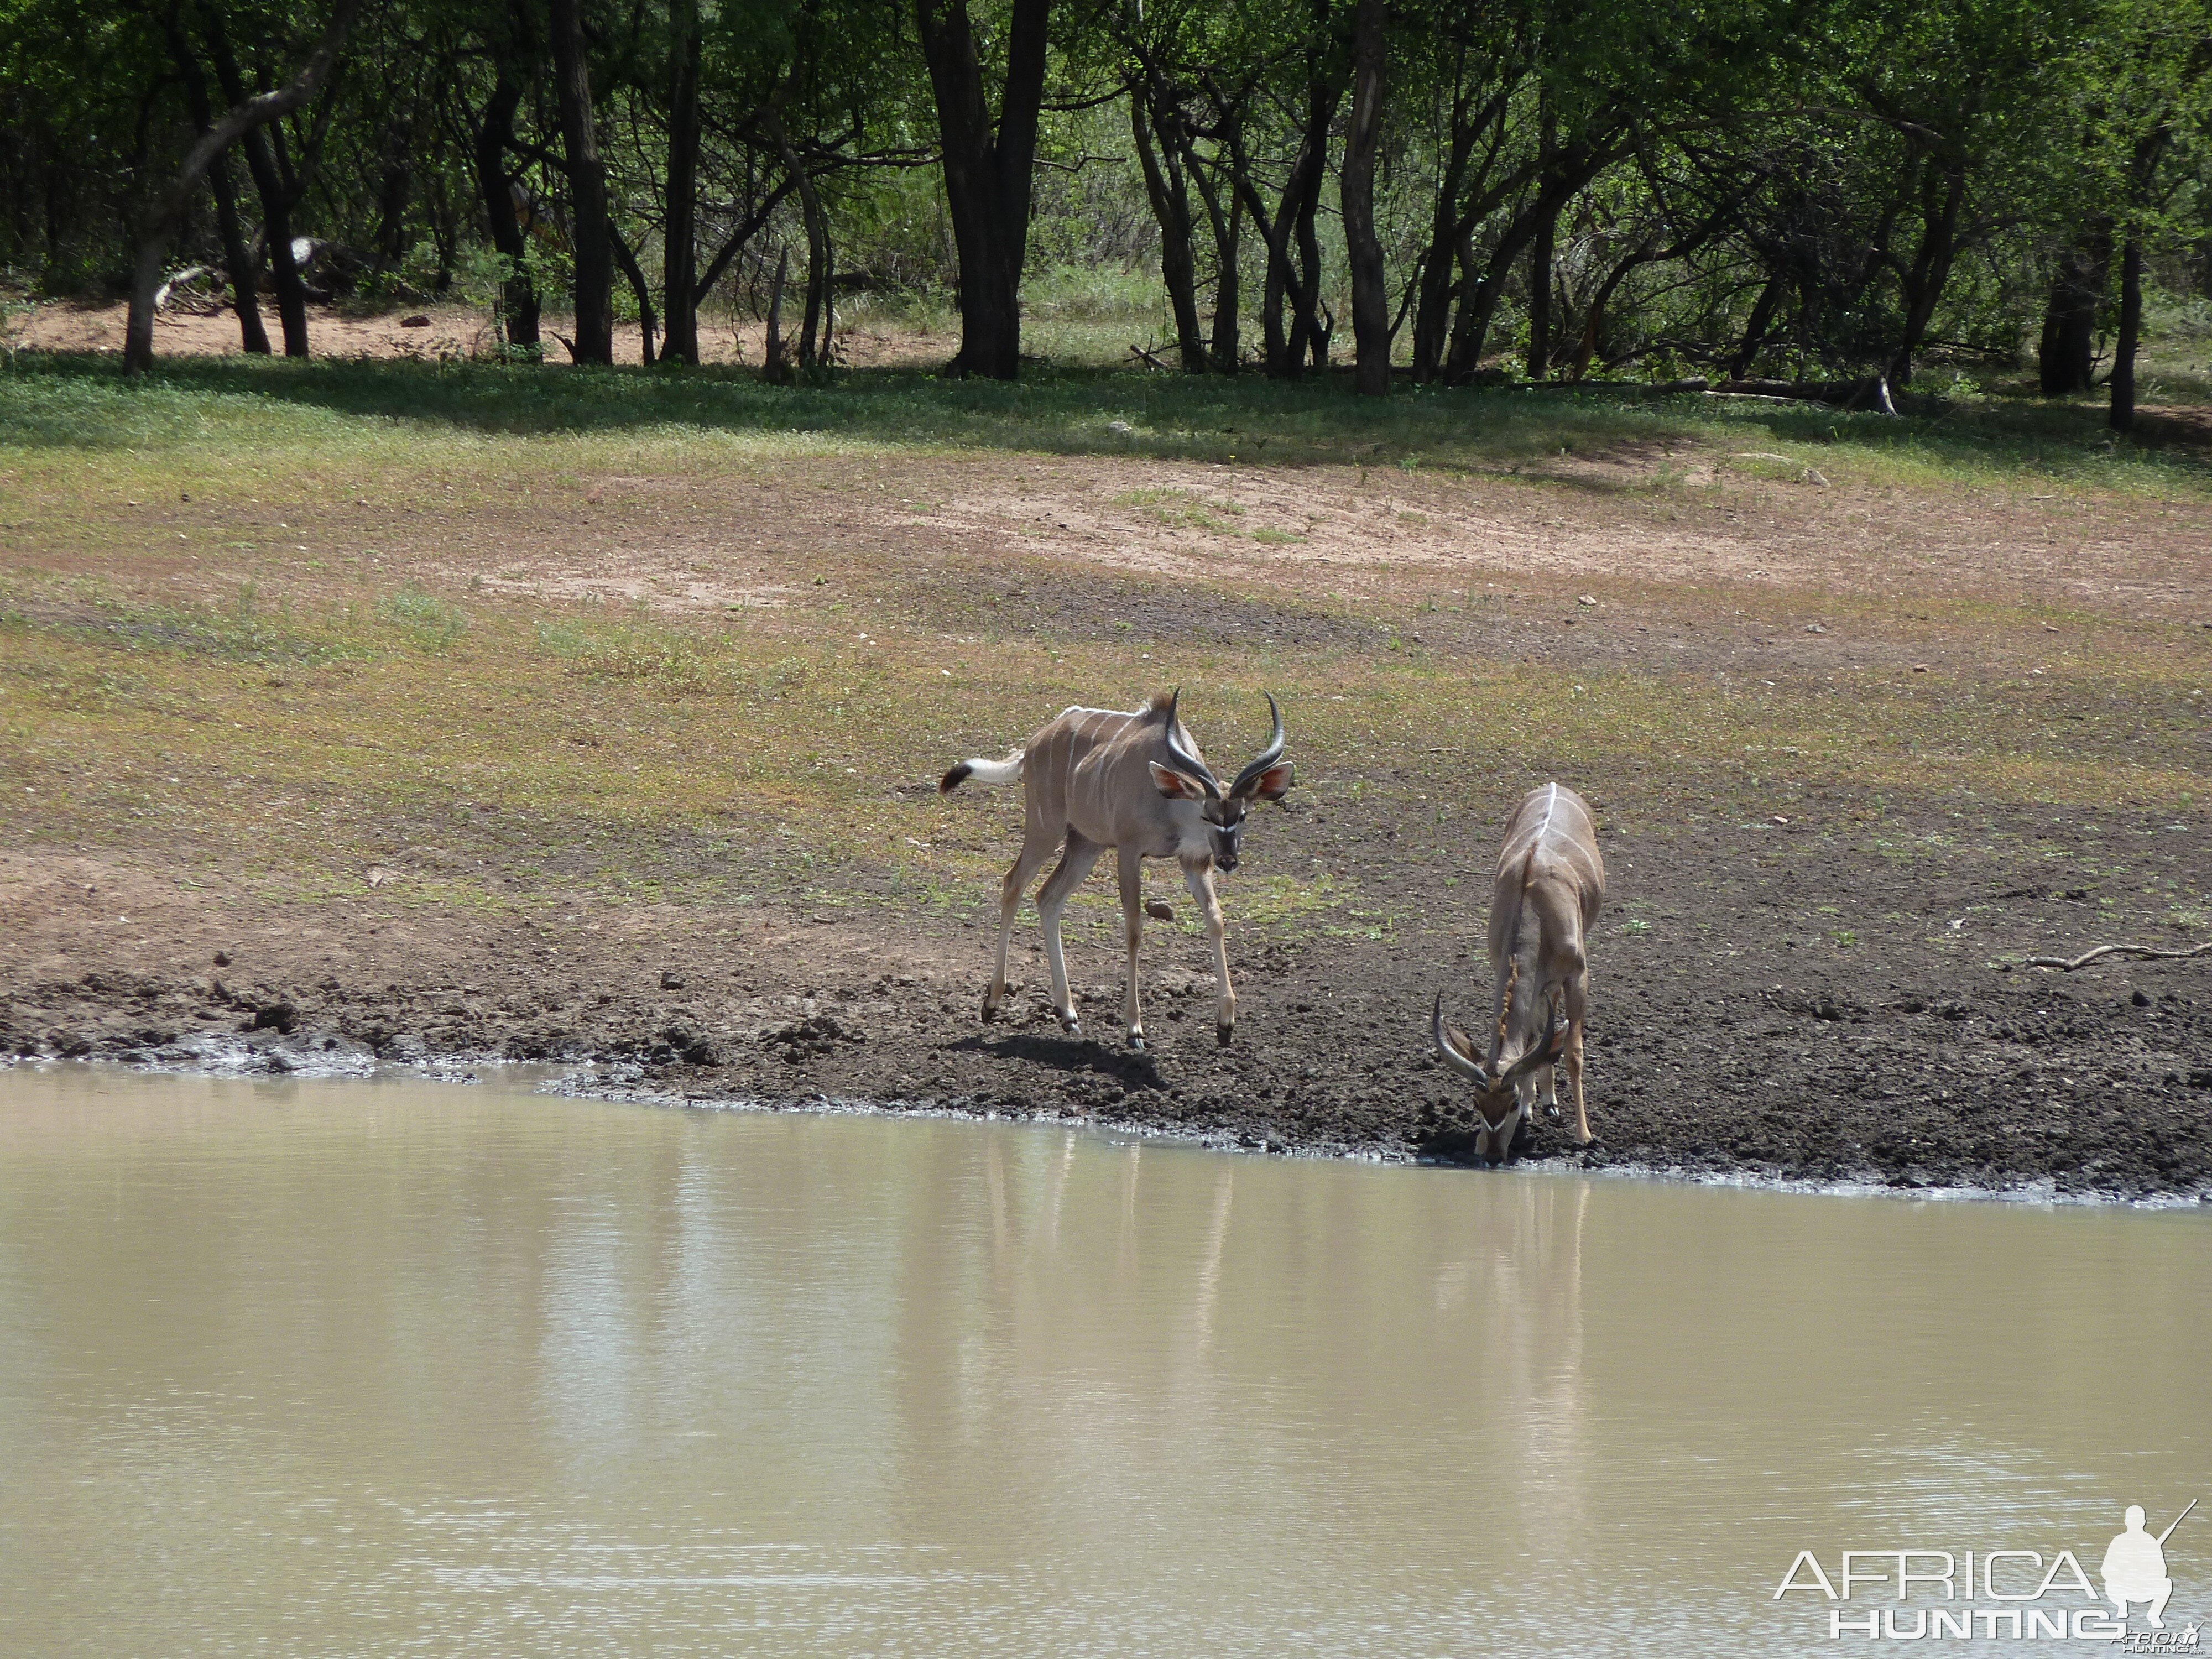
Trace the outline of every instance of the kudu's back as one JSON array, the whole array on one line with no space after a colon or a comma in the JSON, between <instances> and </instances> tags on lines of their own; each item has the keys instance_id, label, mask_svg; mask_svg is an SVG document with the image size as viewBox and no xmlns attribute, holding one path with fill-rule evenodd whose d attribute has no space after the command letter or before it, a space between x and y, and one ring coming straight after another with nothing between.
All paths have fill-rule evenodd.
<instances>
[{"instance_id":1,"label":"kudu's back","mask_svg":"<svg viewBox=\"0 0 2212 1659\"><path fill-rule=\"evenodd\" d=\"M1604 900L1606 876L1589 805L1573 790L1553 781L1530 793L1509 817L1498 860L1488 934L1488 951L1492 965L1502 972L1519 947L1537 944L1580 957L1584 934L1598 918Z\"/></svg>"}]
</instances>

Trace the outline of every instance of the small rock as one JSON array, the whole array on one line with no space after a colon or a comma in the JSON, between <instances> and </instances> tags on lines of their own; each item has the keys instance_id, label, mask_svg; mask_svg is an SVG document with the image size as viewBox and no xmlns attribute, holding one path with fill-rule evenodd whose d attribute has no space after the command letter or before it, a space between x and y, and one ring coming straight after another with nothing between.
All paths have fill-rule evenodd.
<instances>
[{"instance_id":1,"label":"small rock","mask_svg":"<svg viewBox=\"0 0 2212 1659\"><path fill-rule=\"evenodd\" d=\"M401 318L399 325L402 328L426 328L431 325L431 319L427 314L415 314Z\"/></svg>"},{"instance_id":2,"label":"small rock","mask_svg":"<svg viewBox=\"0 0 2212 1659\"><path fill-rule=\"evenodd\" d=\"M1805 625L1803 631L1808 634L1818 635L1823 635L1827 631L1822 624L1816 622Z\"/></svg>"},{"instance_id":3,"label":"small rock","mask_svg":"<svg viewBox=\"0 0 2212 1659\"><path fill-rule=\"evenodd\" d=\"M1911 672L1923 673L1929 672L1928 665L1923 663L1917 663L1912 665Z\"/></svg>"},{"instance_id":4,"label":"small rock","mask_svg":"<svg viewBox=\"0 0 2212 1659\"><path fill-rule=\"evenodd\" d=\"M1816 469L1808 466L1805 470L1802 477L1803 482L1819 488L1827 488L1829 481Z\"/></svg>"},{"instance_id":5,"label":"small rock","mask_svg":"<svg viewBox=\"0 0 2212 1659\"><path fill-rule=\"evenodd\" d=\"M1598 603L1594 596L1587 594L1579 595L1577 601L1579 605L1586 606L1594 606Z\"/></svg>"},{"instance_id":6,"label":"small rock","mask_svg":"<svg viewBox=\"0 0 2212 1659\"><path fill-rule=\"evenodd\" d=\"M225 968L230 965L232 959L227 952L218 950L212 957L213 964L219 968Z\"/></svg>"},{"instance_id":7,"label":"small rock","mask_svg":"<svg viewBox=\"0 0 2212 1659\"><path fill-rule=\"evenodd\" d=\"M1107 430L1118 435L1126 435L1132 432L1133 428L1128 422L1119 420L1109 422Z\"/></svg>"},{"instance_id":8,"label":"small rock","mask_svg":"<svg viewBox=\"0 0 2212 1659\"><path fill-rule=\"evenodd\" d=\"M680 990L685 988L685 981L682 975L672 969L662 972L659 980L660 988L671 990Z\"/></svg>"}]
</instances>

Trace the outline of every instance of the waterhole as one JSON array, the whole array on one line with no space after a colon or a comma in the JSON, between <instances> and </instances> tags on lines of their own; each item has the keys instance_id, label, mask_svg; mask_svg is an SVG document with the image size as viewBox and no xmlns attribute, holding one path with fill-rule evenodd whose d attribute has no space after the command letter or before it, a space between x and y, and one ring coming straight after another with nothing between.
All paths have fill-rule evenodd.
<instances>
[{"instance_id":1,"label":"waterhole","mask_svg":"<svg viewBox=\"0 0 2212 1659\"><path fill-rule=\"evenodd\" d=\"M1796 1559L1833 1583L1844 1551L2073 1551L2091 1576L2130 1503L2160 1527L2212 1483L2212 1225L2198 1212L1853 1198L1236 1156L1027 1124L656 1109L410 1081L247 1082L64 1067L0 1071L0 1620L10 1652L71 1655L687 1653L1127 1655L1832 1654L1868 1643L1829 1626L1900 1607L1880 1583L1831 1602ZM2201 1507L2168 1540L2172 1628L2212 1607L2212 1520ZM2068 1582L2015 1605L1916 1583L1904 1610L2084 1607ZM2008 1558L1993 1588L2017 1594L2039 1575ZM2002 1620L1956 1651L2010 1650ZM2112 1652L2070 1636L2021 1650Z\"/></svg>"}]
</instances>

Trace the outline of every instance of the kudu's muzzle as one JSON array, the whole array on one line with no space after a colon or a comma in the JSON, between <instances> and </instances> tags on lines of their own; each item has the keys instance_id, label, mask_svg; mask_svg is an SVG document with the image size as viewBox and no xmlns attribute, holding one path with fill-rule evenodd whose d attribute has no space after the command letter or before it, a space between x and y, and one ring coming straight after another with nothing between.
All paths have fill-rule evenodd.
<instances>
[{"instance_id":1,"label":"kudu's muzzle","mask_svg":"<svg viewBox=\"0 0 2212 1659\"><path fill-rule=\"evenodd\" d=\"M1486 1167L1499 1167L1510 1161L1513 1141L1524 1118L1516 1098L1521 1082L1541 1066L1557 1061L1563 1050L1565 1038L1556 1003L1549 1006L1545 1035L1516 1060L1494 1074L1485 1062L1477 1059L1465 1034L1446 1025L1442 1014L1442 996L1439 993L1432 1007L1431 1034L1435 1052L1449 1069L1477 1084L1485 1099L1477 1105L1485 1122L1477 1133L1476 1157ZM1493 1123L1481 1107L1502 1097L1507 1103L1505 1117Z\"/></svg>"}]
</instances>

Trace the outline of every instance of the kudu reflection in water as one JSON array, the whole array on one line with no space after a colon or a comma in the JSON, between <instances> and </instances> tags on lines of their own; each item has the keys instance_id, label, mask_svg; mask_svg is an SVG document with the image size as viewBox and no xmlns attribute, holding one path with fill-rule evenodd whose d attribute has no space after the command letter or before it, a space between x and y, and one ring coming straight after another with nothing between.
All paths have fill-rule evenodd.
<instances>
[{"instance_id":1,"label":"kudu reflection in water","mask_svg":"<svg viewBox=\"0 0 2212 1659\"><path fill-rule=\"evenodd\" d=\"M1279 710L1270 695L1272 732L1268 744L1223 787L1178 720L1176 693L1160 693L1139 710L1124 712L1070 707L1002 759L969 758L950 769L939 786L947 794L970 780L992 787L1022 780L1025 793L1025 837L1018 857L1001 883L1000 926L993 977L981 1009L985 1021L995 1018L1005 1000L1007 946L1023 892L1049 854L1061 849L1060 861L1036 895L1057 1014L1068 1033L1080 1034L1064 961L1060 921L1068 897L1108 848L1116 851L1127 950L1126 1035L1131 1048L1145 1047L1136 971L1144 921L1141 866L1145 859L1176 859L1207 927L1217 975L1217 1036L1225 1045L1232 1036L1237 1006L1226 959L1224 924L1212 878L1237 867L1248 809L1256 801L1279 800L1293 781Z\"/></svg>"}]
</instances>

